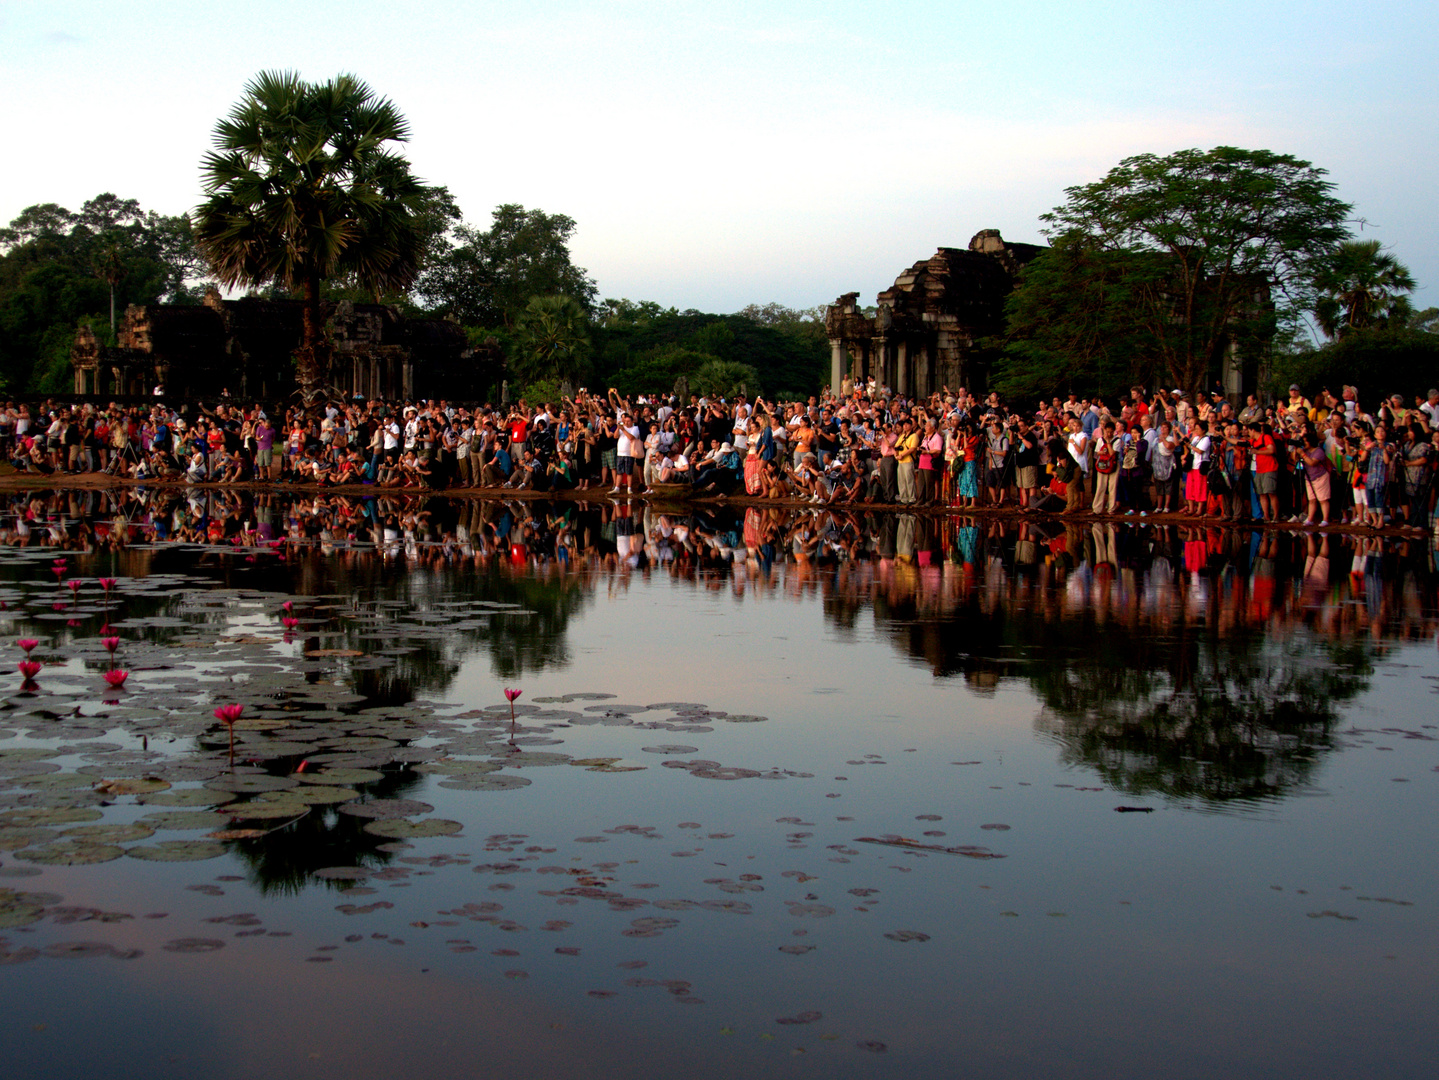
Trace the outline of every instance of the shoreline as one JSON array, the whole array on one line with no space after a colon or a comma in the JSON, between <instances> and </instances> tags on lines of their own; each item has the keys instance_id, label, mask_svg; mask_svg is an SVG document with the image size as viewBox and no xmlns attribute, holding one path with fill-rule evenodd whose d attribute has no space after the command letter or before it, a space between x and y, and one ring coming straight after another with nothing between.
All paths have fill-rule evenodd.
<instances>
[{"instance_id":1,"label":"shoreline","mask_svg":"<svg viewBox=\"0 0 1439 1080\"><path fill-rule=\"evenodd\" d=\"M1318 532L1353 536L1419 539L1430 532L1425 526L1390 525L1382 528L1339 523L1322 526L1284 521L1231 520L1213 517L1198 518L1178 513L1141 513L1097 514L1086 510L1072 515L1059 511L1028 512L1014 505L963 508L929 505L869 503L817 504L803 499L771 500L746 496L703 496L683 497L649 492L627 496L613 495L606 489L572 489L553 491L474 487L441 489L381 488L371 485L327 485L244 481L229 483L205 482L193 483L180 479L148 479L143 481L97 473L57 476L10 472L0 473L0 492L47 491L109 491L137 489L214 492L236 491L309 496L334 494L351 498L389 498L409 501L441 498L592 503L617 502L627 499L668 507L723 508L797 510L826 510L838 513L914 514L935 517L984 517L1025 523L1148 525L1211 528L1245 528L1279 532Z\"/></svg>"}]
</instances>

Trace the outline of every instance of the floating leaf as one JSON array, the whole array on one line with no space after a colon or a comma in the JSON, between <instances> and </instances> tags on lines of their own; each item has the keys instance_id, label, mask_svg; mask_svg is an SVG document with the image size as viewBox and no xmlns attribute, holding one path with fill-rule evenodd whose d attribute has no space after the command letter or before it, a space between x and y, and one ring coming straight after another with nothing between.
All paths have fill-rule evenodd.
<instances>
[{"instance_id":1,"label":"floating leaf","mask_svg":"<svg viewBox=\"0 0 1439 1080\"><path fill-rule=\"evenodd\" d=\"M365 831L374 835L397 839L418 839L457 834L463 829L460 822L444 819L427 819L419 821L412 821L405 819L383 819L370 822L364 826Z\"/></svg>"},{"instance_id":2,"label":"floating leaf","mask_svg":"<svg viewBox=\"0 0 1439 1080\"><path fill-rule=\"evenodd\" d=\"M206 840L174 841L161 841L153 845L141 845L126 849L125 854L133 858L149 861L178 862L185 861L201 861L224 855L225 849L221 843Z\"/></svg>"}]
</instances>

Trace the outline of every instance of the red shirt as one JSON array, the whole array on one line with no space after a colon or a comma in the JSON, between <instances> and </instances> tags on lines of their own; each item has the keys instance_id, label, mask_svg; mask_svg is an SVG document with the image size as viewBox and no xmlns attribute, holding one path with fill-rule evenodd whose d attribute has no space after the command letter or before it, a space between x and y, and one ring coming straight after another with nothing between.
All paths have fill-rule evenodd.
<instances>
[{"instance_id":1,"label":"red shirt","mask_svg":"<svg viewBox=\"0 0 1439 1080\"><path fill-rule=\"evenodd\" d=\"M522 443L526 441L528 429L528 422L520 417L510 421L508 426L511 442L518 442Z\"/></svg>"},{"instance_id":2,"label":"red shirt","mask_svg":"<svg viewBox=\"0 0 1439 1080\"><path fill-rule=\"evenodd\" d=\"M1279 466L1277 457L1273 454L1264 454L1257 452L1262 448L1268 446L1272 451L1275 445L1273 437L1266 432L1250 440L1250 445L1255 451L1256 471L1260 473L1268 473L1277 471Z\"/></svg>"}]
</instances>

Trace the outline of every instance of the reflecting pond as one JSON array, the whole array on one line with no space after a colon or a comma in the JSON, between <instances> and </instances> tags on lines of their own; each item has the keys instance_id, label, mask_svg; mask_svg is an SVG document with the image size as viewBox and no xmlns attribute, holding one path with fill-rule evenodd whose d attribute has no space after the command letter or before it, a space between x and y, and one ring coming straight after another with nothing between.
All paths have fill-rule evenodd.
<instances>
[{"instance_id":1,"label":"reflecting pond","mask_svg":"<svg viewBox=\"0 0 1439 1080\"><path fill-rule=\"evenodd\" d=\"M1433 1075L1436 867L1439 579L1428 543L1362 537L725 510L698 515L635 504L407 502L129 491L25 494L0 508L0 1014L9 1074L31 1076L548 1076L576 1068L597 1076L1272 1076Z\"/></svg>"}]
</instances>

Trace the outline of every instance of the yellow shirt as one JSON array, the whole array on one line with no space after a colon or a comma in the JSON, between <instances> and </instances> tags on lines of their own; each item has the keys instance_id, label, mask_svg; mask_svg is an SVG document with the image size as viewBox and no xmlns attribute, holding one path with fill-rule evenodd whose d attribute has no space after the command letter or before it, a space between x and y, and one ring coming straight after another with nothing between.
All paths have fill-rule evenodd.
<instances>
[{"instance_id":1,"label":"yellow shirt","mask_svg":"<svg viewBox=\"0 0 1439 1080\"><path fill-rule=\"evenodd\" d=\"M917 433L912 432L901 436L896 444L895 453L899 462L912 461L918 449L919 437Z\"/></svg>"}]
</instances>

